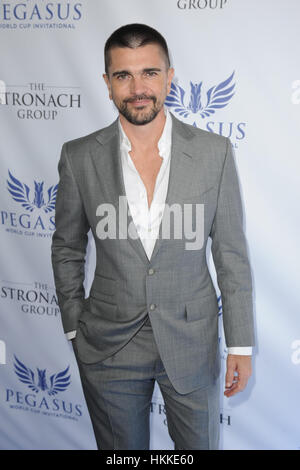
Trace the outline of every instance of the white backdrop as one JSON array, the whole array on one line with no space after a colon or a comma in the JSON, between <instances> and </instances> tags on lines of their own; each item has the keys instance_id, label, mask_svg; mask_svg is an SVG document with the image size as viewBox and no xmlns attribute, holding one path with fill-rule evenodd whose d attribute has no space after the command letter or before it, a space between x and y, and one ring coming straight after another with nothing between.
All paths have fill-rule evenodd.
<instances>
[{"instance_id":1,"label":"white backdrop","mask_svg":"<svg viewBox=\"0 0 300 470\"><path fill-rule=\"evenodd\" d=\"M0 0L0 72L1 226L0 395L0 449L95 449L95 443L72 350L63 333L51 269L50 248L54 225L54 204L58 179L57 164L63 142L85 135L109 124L116 116L102 79L104 42L114 29L126 23L141 22L157 28L167 39L176 73L174 92L178 103L169 109L184 122L230 137L235 150L245 209L245 224L254 279L257 346L255 350L253 376L246 391L230 399L222 398L221 423L221 449L300 449L299 421L300 322L298 302L299 280L299 165L300 70L298 58L300 3L296 0L150 0L93 0L48 2L44 0L11 1ZM167 433L163 401L158 390L154 391L151 418L151 448L156 449L172 449L173 445ZM93 242L88 249L86 289L88 294L94 263ZM226 350L220 326L220 353L223 359L222 394Z\"/></svg>"}]
</instances>

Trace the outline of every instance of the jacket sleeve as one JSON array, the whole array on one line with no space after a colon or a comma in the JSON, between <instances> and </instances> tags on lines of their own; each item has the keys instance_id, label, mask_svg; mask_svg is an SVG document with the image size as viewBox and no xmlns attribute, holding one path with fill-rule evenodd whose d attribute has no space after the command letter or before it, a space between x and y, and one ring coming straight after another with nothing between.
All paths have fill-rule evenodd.
<instances>
[{"instance_id":1,"label":"jacket sleeve","mask_svg":"<svg viewBox=\"0 0 300 470\"><path fill-rule=\"evenodd\" d=\"M89 225L86 216L78 186L74 176L68 156L67 142L62 147L60 159L58 164L59 180L55 210L55 222L56 228L52 238L51 255L55 286L59 304L63 326L65 332L76 330L78 320L82 312L85 294L83 283L85 270L84 268L86 251L88 240Z\"/></svg>"},{"instance_id":2,"label":"jacket sleeve","mask_svg":"<svg viewBox=\"0 0 300 470\"><path fill-rule=\"evenodd\" d=\"M224 333L227 347L236 347L251 346L255 345L254 334L253 305L252 294L252 283L251 270L247 252L247 244L243 228L243 212L238 179L237 173L233 156L231 141L227 139L226 153L222 170L219 189L217 207L210 235L212 239L212 254L216 270L218 285L221 291Z\"/></svg>"}]
</instances>

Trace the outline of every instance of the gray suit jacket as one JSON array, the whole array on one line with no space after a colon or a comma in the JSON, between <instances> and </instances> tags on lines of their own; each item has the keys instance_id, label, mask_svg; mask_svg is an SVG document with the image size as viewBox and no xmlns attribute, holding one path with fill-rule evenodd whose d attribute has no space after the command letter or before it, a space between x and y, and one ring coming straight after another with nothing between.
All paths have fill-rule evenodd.
<instances>
[{"instance_id":1,"label":"gray suit jacket","mask_svg":"<svg viewBox=\"0 0 300 470\"><path fill-rule=\"evenodd\" d=\"M242 222L242 208L238 182L230 140L183 123L173 116L170 173L166 204L204 203L204 243L201 249L187 251L185 233L182 239L171 239L162 239L160 232L149 262L140 238L114 239L99 239L95 230L99 219L95 212L100 203L112 203L116 209L117 221L119 212L118 201L119 195L125 196L125 192L120 155L118 126L117 121L102 130L64 144L58 166L60 178L56 202L56 227L52 241L52 262L56 289L65 333L77 329L76 343L80 360L85 363L95 363L103 360L124 346L140 327L149 313L155 339L167 373L175 389L180 393L187 393L197 388L209 386L219 376L220 362L218 347L218 306L216 294L207 265L206 248L208 237L212 239L211 247L222 297L224 331L227 346L253 346L254 339L251 274ZM90 228L95 239L96 251L96 270L89 297L85 299L85 292L83 287L85 254ZM133 222L129 213L127 223Z\"/></svg>"}]
</instances>

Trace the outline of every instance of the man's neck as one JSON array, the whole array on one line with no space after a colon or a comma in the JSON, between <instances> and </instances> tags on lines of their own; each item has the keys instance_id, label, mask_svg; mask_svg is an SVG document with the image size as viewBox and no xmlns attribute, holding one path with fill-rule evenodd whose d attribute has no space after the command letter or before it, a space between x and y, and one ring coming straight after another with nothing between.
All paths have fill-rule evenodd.
<instances>
[{"instance_id":1,"label":"man's neck","mask_svg":"<svg viewBox=\"0 0 300 470\"><path fill-rule=\"evenodd\" d=\"M147 124L143 125L135 125L130 123L124 116L120 115L120 121L124 131L128 138L130 142L133 150L134 148L143 149L157 147L158 142L163 132L166 120L166 116L163 107L154 120Z\"/></svg>"}]
</instances>

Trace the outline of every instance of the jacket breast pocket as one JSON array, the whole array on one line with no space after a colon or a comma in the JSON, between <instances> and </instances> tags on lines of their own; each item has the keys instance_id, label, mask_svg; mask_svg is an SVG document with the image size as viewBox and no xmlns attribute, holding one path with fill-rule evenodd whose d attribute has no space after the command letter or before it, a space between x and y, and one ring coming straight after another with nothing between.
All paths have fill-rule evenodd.
<instances>
[{"instance_id":1,"label":"jacket breast pocket","mask_svg":"<svg viewBox=\"0 0 300 470\"><path fill-rule=\"evenodd\" d=\"M212 186L208 188L198 192L199 193L191 193L191 194L184 197L183 200L185 202L190 202L194 203L199 202L205 202L210 195L213 194L213 190L217 187L214 186Z\"/></svg>"}]
</instances>

